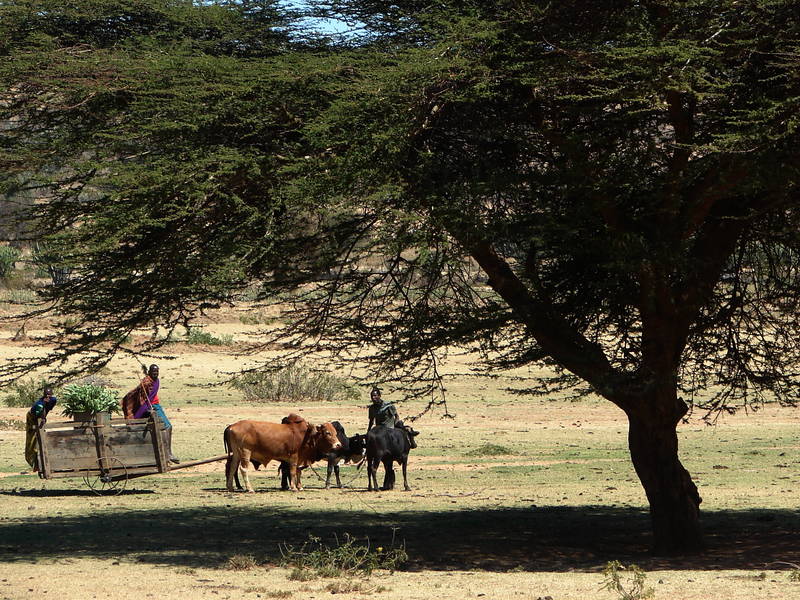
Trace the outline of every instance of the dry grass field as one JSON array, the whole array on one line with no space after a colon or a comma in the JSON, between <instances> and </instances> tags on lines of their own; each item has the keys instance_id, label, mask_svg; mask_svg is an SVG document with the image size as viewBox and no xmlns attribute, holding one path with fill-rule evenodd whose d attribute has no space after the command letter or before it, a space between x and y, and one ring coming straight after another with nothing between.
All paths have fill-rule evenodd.
<instances>
[{"instance_id":1,"label":"dry grass field","mask_svg":"<svg viewBox=\"0 0 800 600\"><path fill-rule=\"evenodd\" d=\"M371 598L383 600L451 598L587 600L621 598L615 592L601 589L603 567L611 560L640 565L656 599L800 599L800 514L798 508L800 413L771 406L755 413L723 417L713 428L696 419L680 427L682 458L699 485L709 552L701 557L662 560L648 555L649 524L644 495L627 457L625 415L608 403L597 399L529 398L512 393L523 373L504 373L492 378L469 375L470 356L453 357L444 369L457 376L448 382L449 419L430 412L417 421L419 448L412 452L409 470L411 491L366 492L366 472L343 466L344 489L325 489L317 474L306 471L303 492L280 492L275 464L251 476L257 493L226 493L222 462L129 481L119 496L95 496L77 479L42 480L27 472L23 456L24 409L0 408L0 599L35 598L83 599L100 598ZM256 337L258 326L242 324L239 311L212 318L207 331L234 336L234 345L221 347L173 345L170 358L160 359L163 403L175 427L174 450L184 461L221 454L223 427L244 417L275 421L295 410L313 422L340 420L350 434L366 430L366 389L359 404L245 404L240 393L218 383L259 357L237 355L234 350ZM300 547L312 535L333 546L347 534L374 550L404 544L409 561L399 572L296 580L282 563L282 546ZM26 352L37 352L35 327L28 330L34 341L12 342L13 330L0 331L0 360L11 360ZM123 390L135 385L139 367L129 359L115 359L105 376ZM401 416L420 412L421 404L401 404Z\"/></svg>"}]
</instances>

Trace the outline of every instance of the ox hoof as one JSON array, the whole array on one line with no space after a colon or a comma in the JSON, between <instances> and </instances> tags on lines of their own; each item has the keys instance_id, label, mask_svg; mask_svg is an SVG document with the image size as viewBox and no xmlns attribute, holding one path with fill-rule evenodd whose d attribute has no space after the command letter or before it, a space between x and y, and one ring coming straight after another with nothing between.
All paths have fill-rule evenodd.
<instances>
[{"instance_id":1,"label":"ox hoof","mask_svg":"<svg viewBox=\"0 0 800 600\"><path fill-rule=\"evenodd\" d=\"M412 488L408 486L405 486L404 491L412 491Z\"/></svg>"}]
</instances>

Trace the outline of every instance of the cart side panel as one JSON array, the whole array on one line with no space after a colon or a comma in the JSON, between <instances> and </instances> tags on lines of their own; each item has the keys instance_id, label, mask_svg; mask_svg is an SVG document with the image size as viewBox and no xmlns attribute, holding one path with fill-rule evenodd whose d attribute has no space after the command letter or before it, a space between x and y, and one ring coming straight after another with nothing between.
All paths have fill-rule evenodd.
<instances>
[{"instance_id":1,"label":"cart side panel","mask_svg":"<svg viewBox=\"0 0 800 600\"><path fill-rule=\"evenodd\" d=\"M108 454L118 459L127 467L149 466L157 470L158 462L154 452L151 430L143 426L141 429L132 431L125 429L112 428L110 432L106 434L105 439Z\"/></svg>"},{"instance_id":2,"label":"cart side panel","mask_svg":"<svg viewBox=\"0 0 800 600\"><path fill-rule=\"evenodd\" d=\"M98 459L95 434L90 427L77 429L50 431L46 431L42 438L44 452L47 462L47 471L51 474L58 471L90 470L98 468Z\"/></svg>"}]
</instances>

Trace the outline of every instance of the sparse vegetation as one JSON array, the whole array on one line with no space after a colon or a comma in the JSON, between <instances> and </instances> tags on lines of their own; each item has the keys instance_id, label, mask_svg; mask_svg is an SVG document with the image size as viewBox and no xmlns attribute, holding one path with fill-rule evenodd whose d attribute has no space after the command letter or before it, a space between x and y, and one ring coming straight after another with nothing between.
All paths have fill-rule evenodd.
<instances>
[{"instance_id":1,"label":"sparse vegetation","mask_svg":"<svg viewBox=\"0 0 800 600\"><path fill-rule=\"evenodd\" d=\"M485 456L492 456L513 454L512 450L504 446L495 444L484 444L465 453L466 456L478 457Z\"/></svg>"},{"instance_id":2,"label":"sparse vegetation","mask_svg":"<svg viewBox=\"0 0 800 600\"><path fill-rule=\"evenodd\" d=\"M376 586L372 586L368 583L360 580L347 579L334 581L327 584L324 589L332 594L349 594L358 593L365 595L389 591L389 588L381 585Z\"/></svg>"},{"instance_id":3,"label":"sparse vegetation","mask_svg":"<svg viewBox=\"0 0 800 600\"><path fill-rule=\"evenodd\" d=\"M9 384L7 393L3 397L3 402L5 406L17 408L29 408L41 395L44 389L49 384L45 381L36 379L25 379ZM55 395L58 396L57 390L54 390Z\"/></svg>"},{"instance_id":4,"label":"sparse vegetation","mask_svg":"<svg viewBox=\"0 0 800 600\"><path fill-rule=\"evenodd\" d=\"M280 549L283 557L282 566L294 568L288 578L298 581L307 581L318 577L365 576L378 569L395 571L409 559L404 546L388 548L379 547L372 549L369 543L359 544L350 534L345 534L343 543L336 539L336 545L330 547L324 544L321 539L313 536L298 549L285 545Z\"/></svg>"},{"instance_id":5,"label":"sparse vegetation","mask_svg":"<svg viewBox=\"0 0 800 600\"><path fill-rule=\"evenodd\" d=\"M5 289L2 295L3 301L13 304L29 304L34 302L37 300L37 296L36 292L30 289L21 288L23 289ZM25 282L17 282L18 284L25 285Z\"/></svg>"},{"instance_id":6,"label":"sparse vegetation","mask_svg":"<svg viewBox=\"0 0 800 600\"><path fill-rule=\"evenodd\" d=\"M25 430L25 424L22 420L12 419L0 419L0 430Z\"/></svg>"},{"instance_id":7,"label":"sparse vegetation","mask_svg":"<svg viewBox=\"0 0 800 600\"><path fill-rule=\"evenodd\" d=\"M14 268L14 266L20 255L20 251L16 248L12 246L0 246L0 279L5 279L10 275Z\"/></svg>"},{"instance_id":8,"label":"sparse vegetation","mask_svg":"<svg viewBox=\"0 0 800 600\"><path fill-rule=\"evenodd\" d=\"M270 316L262 311L253 311L240 315L239 319L242 324L251 325L269 325L280 321L279 317Z\"/></svg>"},{"instance_id":9,"label":"sparse vegetation","mask_svg":"<svg viewBox=\"0 0 800 600\"><path fill-rule=\"evenodd\" d=\"M258 402L274 402L325 401L352 402L361 397L356 386L342 378L326 373L314 371L300 364L296 364L275 372L269 371L255 371L244 374L234 380L233 386L242 392L246 400Z\"/></svg>"},{"instance_id":10,"label":"sparse vegetation","mask_svg":"<svg viewBox=\"0 0 800 600\"><path fill-rule=\"evenodd\" d=\"M646 600L654 598L654 589L645 587L646 573L634 563L626 567L616 560L607 563L603 571L604 579L600 587L602 589L614 592L620 600ZM627 571L627 577L624 582L621 571Z\"/></svg>"},{"instance_id":11,"label":"sparse vegetation","mask_svg":"<svg viewBox=\"0 0 800 600\"><path fill-rule=\"evenodd\" d=\"M258 562L253 555L236 554L230 557L227 562L227 567L231 570L239 571L250 570L258 566Z\"/></svg>"},{"instance_id":12,"label":"sparse vegetation","mask_svg":"<svg viewBox=\"0 0 800 600\"><path fill-rule=\"evenodd\" d=\"M217 337L199 327L193 327L188 329L186 336L186 342L191 345L198 345L227 346L233 344L233 336L228 334Z\"/></svg>"}]
</instances>

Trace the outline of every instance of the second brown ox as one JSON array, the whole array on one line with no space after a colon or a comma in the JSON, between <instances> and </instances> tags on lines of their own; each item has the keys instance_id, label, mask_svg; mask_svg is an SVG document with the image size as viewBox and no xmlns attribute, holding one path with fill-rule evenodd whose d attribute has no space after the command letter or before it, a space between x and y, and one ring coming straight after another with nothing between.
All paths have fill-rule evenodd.
<instances>
[{"instance_id":1,"label":"second brown ox","mask_svg":"<svg viewBox=\"0 0 800 600\"><path fill-rule=\"evenodd\" d=\"M297 490L303 489L300 482L300 471L298 467L307 465L340 446L335 429L330 422L315 427L296 414L291 414L281 423L276 423L248 420L243 420L226 427L224 434L225 450L230 453L226 474L227 491L234 491L233 483L237 465L247 491L254 492L247 473L252 460L265 465L273 460L284 461L290 465L290 488Z\"/></svg>"}]
</instances>

